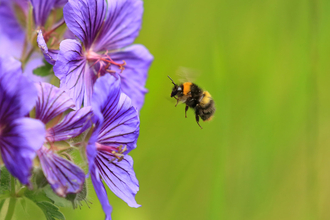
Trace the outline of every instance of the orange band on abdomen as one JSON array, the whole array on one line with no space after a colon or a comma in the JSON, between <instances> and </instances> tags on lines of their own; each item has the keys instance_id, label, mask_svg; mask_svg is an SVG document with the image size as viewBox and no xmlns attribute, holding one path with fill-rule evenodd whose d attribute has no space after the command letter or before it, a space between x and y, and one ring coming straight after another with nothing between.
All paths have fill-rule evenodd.
<instances>
[{"instance_id":1,"label":"orange band on abdomen","mask_svg":"<svg viewBox=\"0 0 330 220\"><path fill-rule=\"evenodd\" d=\"M190 82L185 82L187 83L183 83L183 94L186 95L191 91L191 87L192 83Z\"/></svg>"}]
</instances>

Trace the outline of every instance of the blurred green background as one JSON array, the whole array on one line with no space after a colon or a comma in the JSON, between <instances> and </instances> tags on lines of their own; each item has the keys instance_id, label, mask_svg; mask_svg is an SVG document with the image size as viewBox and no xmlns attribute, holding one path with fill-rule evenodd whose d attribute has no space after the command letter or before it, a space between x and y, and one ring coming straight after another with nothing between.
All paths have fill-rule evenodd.
<instances>
[{"instance_id":1,"label":"blurred green background","mask_svg":"<svg viewBox=\"0 0 330 220\"><path fill-rule=\"evenodd\" d=\"M188 220L294 219L301 220L330 219L330 20L330 0L324 0L168 0L164 1L144 0L145 9L143 27L137 42L145 45L155 57L147 83L148 93L141 114L141 130L137 149L131 152L135 162L134 168L140 183L140 190L136 198L142 207L138 209L131 208L109 191L109 200L113 207L113 220ZM176 71L181 66L201 72L195 83L212 93L217 109L213 122L201 123L204 129L200 129L194 119L193 111L188 111L188 119L184 118L184 104L174 108L175 101L169 99L172 86L167 74L177 81ZM80 209L61 208L67 219L104 219L104 214L90 182L89 200L93 203L90 209L85 205ZM42 212L28 202L28 210L26 214L19 205L16 211L16 219L45 219Z\"/></svg>"}]
</instances>

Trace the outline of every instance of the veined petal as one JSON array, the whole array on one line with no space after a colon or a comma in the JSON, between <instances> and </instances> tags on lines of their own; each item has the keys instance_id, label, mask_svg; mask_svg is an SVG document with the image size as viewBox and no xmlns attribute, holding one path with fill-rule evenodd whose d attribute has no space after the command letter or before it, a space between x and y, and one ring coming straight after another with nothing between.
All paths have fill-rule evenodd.
<instances>
[{"instance_id":1,"label":"veined petal","mask_svg":"<svg viewBox=\"0 0 330 220\"><path fill-rule=\"evenodd\" d=\"M94 89L92 101L93 121L94 125L93 132L89 140L86 151L87 156L89 164L89 168L93 166L95 157L97 153L96 149L95 144L98 138L104 120L103 113L103 109L117 108L116 107L119 101L120 95L120 80L114 76L110 75L111 74L107 74L97 79L94 85Z\"/></svg>"},{"instance_id":2,"label":"veined petal","mask_svg":"<svg viewBox=\"0 0 330 220\"><path fill-rule=\"evenodd\" d=\"M94 85L94 91L92 101L92 109L94 113L95 117L96 116L103 121L104 113L111 110L112 109L116 108L119 101L120 95L120 80L114 76L110 75L111 74L107 74L97 79L96 83Z\"/></svg>"},{"instance_id":3,"label":"veined petal","mask_svg":"<svg viewBox=\"0 0 330 220\"><path fill-rule=\"evenodd\" d=\"M3 124L7 122L10 122L19 117L22 117L28 114L35 104L37 96L37 92L32 82L30 82L28 78L23 75L21 69L20 62L19 62L12 58L0 58L0 124Z\"/></svg>"},{"instance_id":4,"label":"veined petal","mask_svg":"<svg viewBox=\"0 0 330 220\"><path fill-rule=\"evenodd\" d=\"M106 152L99 151L96 158L95 165L100 173L102 178L109 187L113 193L127 203L131 207L137 208L141 206L135 202L135 196L139 189L139 185L133 169L133 160L129 155L125 155L123 159L119 163L117 160L110 162L112 159L116 159L110 153Z\"/></svg>"},{"instance_id":5,"label":"veined petal","mask_svg":"<svg viewBox=\"0 0 330 220\"><path fill-rule=\"evenodd\" d=\"M88 139L88 144L86 148L86 154L88 162L89 170L89 171L93 170L95 158L97 154L96 145L95 146L97 138L100 129L99 122L100 124L99 120L94 128L93 126L93 132L89 140Z\"/></svg>"},{"instance_id":6,"label":"veined petal","mask_svg":"<svg viewBox=\"0 0 330 220\"><path fill-rule=\"evenodd\" d=\"M79 42L75 40L69 39L61 42L60 47L60 51L53 69L56 76L60 79L61 83L61 88L65 90L71 98L72 98L76 105L76 109L80 108L83 102L85 107L91 105L91 101L93 88L93 85L96 79L95 75L92 71L88 66L85 58L83 54L82 48Z\"/></svg>"},{"instance_id":7,"label":"veined petal","mask_svg":"<svg viewBox=\"0 0 330 220\"><path fill-rule=\"evenodd\" d=\"M11 173L14 176L20 180L24 184L28 184L31 175L32 165L32 161L36 155L36 151L41 147L44 141L45 135L45 128L44 124L40 121L35 119L27 118L18 118L10 123L1 131L0 138L0 148L2 159L7 168Z\"/></svg>"},{"instance_id":8,"label":"veined petal","mask_svg":"<svg viewBox=\"0 0 330 220\"><path fill-rule=\"evenodd\" d=\"M48 18L51 11L54 7L56 0L30 0L33 7L33 14L35 23L37 27L40 26L38 27L44 26Z\"/></svg>"},{"instance_id":9,"label":"veined petal","mask_svg":"<svg viewBox=\"0 0 330 220\"><path fill-rule=\"evenodd\" d=\"M125 94L120 92L120 81L110 74L106 74L98 79L95 84L92 105L92 109L96 117L100 118L103 122L100 127L97 142L101 144L115 146L125 145L127 148L126 154L127 153L136 147L137 139L139 135L139 118L136 109L132 106L130 98Z\"/></svg>"},{"instance_id":10,"label":"veined petal","mask_svg":"<svg viewBox=\"0 0 330 220\"><path fill-rule=\"evenodd\" d=\"M64 198L68 193L77 193L81 191L85 180L85 175L82 169L77 166L71 162L61 157L44 147L42 147L38 152L38 156L45 176L48 182L56 194Z\"/></svg>"},{"instance_id":11,"label":"veined petal","mask_svg":"<svg viewBox=\"0 0 330 220\"><path fill-rule=\"evenodd\" d=\"M127 147L127 151L125 151L125 155L135 148L136 148L136 144L139 134L139 119L137 110L133 107L131 101L129 97L123 93L121 93L120 98L118 104L114 106L109 105L102 111L104 119L97 142L104 145L113 146L118 146L123 145Z\"/></svg>"},{"instance_id":12,"label":"veined petal","mask_svg":"<svg viewBox=\"0 0 330 220\"><path fill-rule=\"evenodd\" d=\"M106 19L102 29L96 41L95 46L95 51L112 50L118 49L129 45L133 42L138 35L141 27L142 18L143 10L143 2L140 0L118 0L114 1L108 1L108 9Z\"/></svg>"},{"instance_id":13,"label":"veined petal","mask_svg":"<svg viewBox=\"0 0 330 220\"><path fill-rule=\"evenodd\" d=\"M38 99L36 105L36 118L42 121L42 122L46 124L47 123L52 119L69 109L75 107L75 105L71 98L62 90L48 83L44 83L38 82L40 83L36 83L36 85L38 92Z\"/></svg>"},{"instance_id":14,"label":"veined petal","mask_svg":"<svg viewBox=\"0 0 330 220\"><path fill-rule=\"evenodd\" d=\"M92 114L91 107L85 107L75 111L71 112L67 114L61 122L53 127L48 129L47 132L46 137L53 142L65 140L75 137L79 135L91 126L92 119L91 121Z\"/></svg>"},{"instance_id":15,"label":"veined petal","mask_svg":"<svg viewBox=\"0 0 330 220\"><path fill-rule=\"evenodd\" d=\"M41 30L39 30L37 38L37 41L38 45L42 52L46 61L52 65L54 65L56 61L57 57L59 51L58 50L48 49L47 45L45 41Z\"/></svg>"},{"instance_id":16,"label":"veined petal","mask_svg":"<svg viewBox=\"0 0 330 220\"><path fill-rule=\"evenodd\" d=\"M96 37L103 23L105 17L106 7L104 0L69 0L67 4L64 7L63 12L66 23L68 27L84 44L87 49L89 49Z\"/></svg>"},{"instance_id":17,"label":"veined petal","mask_svg":"<svg viewBox=\"0 0 330 220\"><path fill-rule=\"evenodd\" d=\"M106 214L106 219L111 219L110 216L112 209L109 204L104 186L100 178L100 175L115 194L121 198L132 207L140 207L135 201L134 197L138 190L138 183L132 168L132 159L128 156L123 156L123 161L118 162L117 155L107 152L108 144L109 148L118 146L122 144L127 145L128 151L135 147L137 138L139 131L139 125L138 114L136 110L131 104L129 97L120 91L120 80L118 75L106 74L98 79L94 86L94 91L92 103L92 109L94 113L94 118L95 126L87 147L87 156L92 180L95 190L102 205L103 209ZM96 148L96 145L100 143L100 148ZM122 153L121 150L117 152Z\"/></svg>"},{"instance_id":18,"label":"veined petal","mask_svg":"<svg viewBox=\"0 0 330 220\"><path fill-rule=\"evenodd\" d=\"M144 87L147 79L148 71L153 60L153 56L149 52L143 45L133 45L128 47L121 51L116 52L111 54L110 55L114 61L120 63L124 60L126 61L125 70L120 74L121 80L121 87L122 91L131 98L133 106L137 108L140 111L144 103L145 94L147 93L147 89ZM110 67L117 72L121 72L117 66Z\"/></svg>"},{"instance_id":19,"label":"veined petal","mask_svg":"<svg viewBox=\"0 0 330 220\"><path fill-rule=\"evenodd\" d=\"M109 203L106 190L100 178L100 175L97 170L96 171L94 167L93 166L90 170L91 175L91 179L96 193L104 211L106 215L106 219L104 220L111 220L112 207L111 206Z\"/></svg>"}]
</instances>

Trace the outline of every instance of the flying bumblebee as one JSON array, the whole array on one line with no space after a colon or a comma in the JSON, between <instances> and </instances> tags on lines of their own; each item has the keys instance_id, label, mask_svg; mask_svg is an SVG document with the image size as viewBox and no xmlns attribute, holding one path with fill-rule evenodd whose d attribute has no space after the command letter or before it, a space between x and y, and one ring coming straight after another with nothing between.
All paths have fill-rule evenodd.
<instances>
[{"instance_id":1,"label":"flying bumblebee","mask_svg":"<svg viewBox=\"0 0 330 220\"><path fill-rule=\"evenodd\" d=\"M175 107L181 102L186 104L185 111L185 116L187 119L187 112L190 106L193 110L194 108L196 121L202 130L201 124L200 126L199 122L199 116L204 121L210 121L215 113L215 107L213 99L208 91L204 91L199 87L195 84L190 82L185 82L179 85L178 85L172 80L170 76L168 76L174 85L171 93L171 97L174 97L177 101Z\"/></svg>"}]
</instances>

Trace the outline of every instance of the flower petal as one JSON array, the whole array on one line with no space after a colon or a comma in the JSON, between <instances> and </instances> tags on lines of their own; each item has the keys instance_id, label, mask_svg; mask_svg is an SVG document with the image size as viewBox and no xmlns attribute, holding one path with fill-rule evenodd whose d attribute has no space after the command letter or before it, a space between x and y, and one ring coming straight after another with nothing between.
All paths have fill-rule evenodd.
<instances>
[{"instance_id":1,"label":"flower petal","mask_svg":"<svg viewBox=\"0 0 330 220\"><path fill-rule=\"evenodd\" d=\"M64 198L68 193L77 193L81 191L85 180L85 175L82 169L77 166L71 162L61 157L44 147L42 147L38 152L38 156L45 176L48 182L56 194Z\"/></svg>"},{"instance_id":2,"label":"flower petal","mask_svg":"<svg viewBox=\"0 0 330 220\"><path fill-rule=\"evenodd\" d=\"M39 30L37 38L37 41L38 45L42 52L46 61L52 65L54 65L56 61L57 57L59 51L58 50L48 49L47 45L45 41L41 30Z\"/></svg>"},{"instance_id":3,"label":"flower petal","mask_svg":"<svg viewBox=\"0 0 330 220\"><path fill-rule=\"evenodd\" d=\"M94 115L98 117L98 120L102 120L103 122L103 116L106 112L104 111L110 111L115 108L117 107L119 101L120 95L120 80L114 76L110 75L111 74L107 74L97 79L96 83L94 85L94 91L92 101L92 108Z\"/></svg>"},{"instance_id":4,"label":"flower petal","mask_svg":"<svg viewBox=\"0 0 330 220\"><path fill-rule=\"evenodd\" d=\"M139 189L139 185L134 172L133 167L133 162L132 158L127 154L120 162L116 161L108 162L115 158L110 153L106 152L99 151L95 161L95 165L100 173L102 178L109 187L113 193L126 202L130 207L134 207L136 208L140 207L135 200L135 196Z\"/></svg>"},{"instance_id":5,"label":"flower petal","mask_svg":"<svg viewBox=\"0 0 330 220\"><path fill-rule=\"evenodd\" d=\"M56 0L55 5L55 7L61 7L65 5L68 1L69 0Z\"/></svg>"},{"instance_id":6,"label":"flower petal","mask_svg":"<svg viewBox=\"0 0 330 220\"><path fill-rule=\"evenodd\" d=\"M48 83L42 83L40 82L35 84L37 88L38 92L38 99L36 105L36 118L40 120L44 123L46 124L47 123L52 119L69 109L75 107L75 105L71 98L62 90Z\"/></svg>"},{"instance_id":7,"label":"flower petal","mask_svg":"<svg viewBox=\"0 0 330 220\"><path fill-rule=\"evenodd\" d=\"M127 154L136 147L136 143L139 135L139 119L137 110L132 106L131 101L129 97L123 93L121 93L119 103L115 106L109 106L103 110L104 119L97 142L104 145L113 146L118 146L123 145L127 147L127 151L124 152Z\"/></svg>"},{"instance_id":8,"label":"flower petal","mask_svg":"<svg viewBox=\"0 0 330 220\"><path fill-rule=\"evenodd\" d=\"M0 124L5 124L6 122L10 122L19 117L22 117L28 114L35 104L37 96L37 92L35 87L33 83L29 81L29 79L22 74L21 67L19 62L12 58L0 58Z\"/></svg>"},{"instance_id":9,"label":"flower petal","mask_svg":"<svg viewBox=\"0 0 330 220\"><path fill-rule=\"evenodd\" d=\"M33 14L35 23L37 27L39 27L44 26L48 18L51 11L54 7L55 3L56 0L30 0L33 7Z\"/></svg>"},{"instance_id":10,"label":"flower petal","mask_svg":"<svg viewBox=\"0 0 330 220\"><path fill-rule=\"evenodd\" d=\"M24 34L25 36L24 30L17 17L15 14L15 7L21 14L25 15L25 13L28 8L28 6L27 1L17 1L7 0L3 0L1 1L0 2L0 24L1 34L7 35L9 37L13 40L17 40L24 41Z\"/></svg>"},{"instance_id":11,"label":"flower petal","mask_svg":"<svg viewBox=\"0 0 330 220\"><path fill-rule=\"evenodd\" d=\"M64 7L63 12L66 24L71 31L83 42L85 47L89 49L98 33L103 23L105 17L106 9L105 0L70 0Z\"/></svg>"},{"instance_id":12,"label":"flower petal","mask_svg":"<svg viewBox=\"0 0 330 220\"><path fill-rule=\"evenodd\" d=\"M93 85L96 79L95 75L92 71L88 66L83 54L81 44L76 40L68 39L61 42L60 47L60 51L53 69L56 76L60 79L61 83L60 87L66 91L76 104L76 109L80 108L83 101L85 106L90 106L92 97Z\"/></svg>"},{"instance_id":13,"label":"flower petal","mask_svg":"<svg viewBox=\"0 0 330 220\"><path fill-rule=\"evenodd\" d=\"M49 129L47 131L46 137L53 142L65 140L75 137L79 135L91 126L91 120L92 114L91 107L86 107L79 109L79 110L68 113L60 123Z\"/></svg>"},{"instance_id":14,"label":"flower petal","mask_svg":"<svg viewBox=\"0 0 330 220\"><path fill-rule=\"evenodd\" d=\"M31 175L32 165L32 161L36 155L36 151L41 147L44 141L45 135L45 128L44 124L40 121L35 119L27 118L19 118L6 125L6 126L0 135L0 148L2 159L7 168L11 173L15 177L19 179L23 184L28 184Z\"/></svg>"},{"instance_id":15,"label":"flower petal","mask_svg":"<svg viewBox=\"0 0 330 220\"><path fill-rule=\"evenodd\" d=\"M138 35L141 27L142 18L143 10L143 2L140 0L117 0L115 1L108 1L108 7L107 16L102 29L96 41L95 51L112 50L118 49L129 45L133 42Z\"/></svg>"},{"instance_id":16,"label":"flower petal","mask_svg":"<svg viewBox=\"0 0 330 220\"><path fill-rule=\"evenodd\" d=\"M106 215L106 219L104 220L111 220L112 207L111 206L109 203L106 190L100 178L100 177L99 173L94 169L96 168L92 168L90 171L91 175L91 179L96 193L104 211Z\"/></svg>"},{"instance_id":17,"label":"flower petal","mask_svg":"<svg viewBox=\"0 0 330 220\"><path fill-rule=\"evenodd\" d=\"M106 74L98 79L95 84L92 104L92 108L95 116L103 120L97 142L106 145L116 146L123 145L127 145L127 153L136 147L137 139L139 135L139 118L136 109L132 106L130 98L123 93L120 93L120 81L110 74Z\"/></svg>"},{"instance_id":18,"label":"flower petal","mask_svg":"<svg viewBox=\"0 0 330 220\"><path fill-rule=\"evenodd\" d=\"M116 66L110 67L121 75L121 87L122 91L131 98L133 106L137 108L140 111L144 103L145 94L147 93L147 89L144 87L147 79L148 71L153 60L153 57L145 47L141 45L133 45L121 51L110 54L111 58L116 62L121 63L124 59L126 63L125 70L120 74L121 70Z\"/></svg>"}]
</instances>

